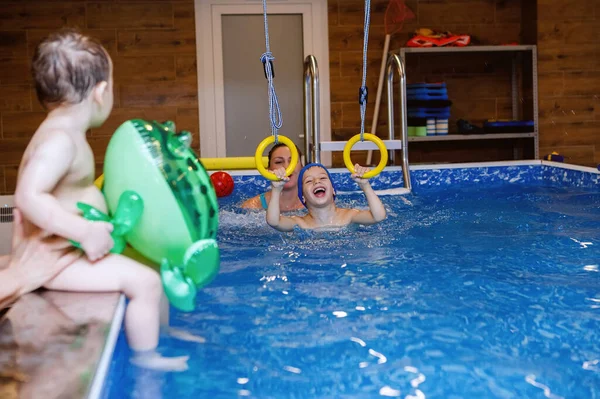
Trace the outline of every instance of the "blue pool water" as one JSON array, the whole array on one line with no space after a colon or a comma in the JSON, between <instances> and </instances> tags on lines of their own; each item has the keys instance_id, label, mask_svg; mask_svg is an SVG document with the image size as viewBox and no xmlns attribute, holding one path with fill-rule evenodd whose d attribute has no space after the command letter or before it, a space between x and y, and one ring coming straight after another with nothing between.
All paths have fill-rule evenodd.
<instances>
[{"instance_id":1,"label":"blue pool water","mask_svg":"<svg viewBox=\"0 0 600 399\"><path fill-rule=\"evenodd\" d=\"M180 373L148 372L127 364L129 353L121 331L104 393L105 398L383 398L600 398L600 190L595 183L574 187L572 174L532 178L528 172L513 171L486 186L474 184L421 184L416 181L431 175L417 174L414 194L381 197L388 211L387 221L375 226L350 228L337 232L280 234L264 224L264 212L243 212L233 205L261 188L247 180L238 182L236 195L223 201L220 216L221 273L199 295L197 312L190 314L172 311L172 326L203 337L206 343L190 343L163 336L159 350L166 355L190 354L190 370ZM338 197L340 206L365 206L364 198L356 193ZM444 182L448 178L441 172L434 181Z\"/></svg>"}]
</instances>

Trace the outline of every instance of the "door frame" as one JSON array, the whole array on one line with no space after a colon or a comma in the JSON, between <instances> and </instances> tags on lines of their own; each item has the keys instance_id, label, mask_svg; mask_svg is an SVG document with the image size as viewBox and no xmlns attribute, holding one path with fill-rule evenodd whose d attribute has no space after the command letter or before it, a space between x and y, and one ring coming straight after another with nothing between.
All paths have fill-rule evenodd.
<instances>
[{"instance_id":1,"label":"door frame","mask_svg":"<svg viewBox=\"0 0 600 399\"><path fill-rule=\"evenodd\" d=\"M198 82L198 99L200 147L201 157L226 157L225 112L223 68L223 58L221 16L236 14L263 14L262 2L258 0L195 0L196 39ZM329 81L328 9L326 0L267 0L267 13L272 14L303 14L303 46L304 58L309 55L315 55L319 64L319 75L326 78L320 80L320 129L322 142L331 140L330 92ZM322 162L326 165L331 164L330 153L323 153ZM265 94L264 101L268 103L267 92L267 81L265 80ZM260 62L261 53L256 55L256 63ZM253 151L246 156L254 156ZM277 78L274 83L277 90ZM301 108L297 112L304 112ZM278 54L273 54L276 59Z\"/></svg>"}]
</instances>

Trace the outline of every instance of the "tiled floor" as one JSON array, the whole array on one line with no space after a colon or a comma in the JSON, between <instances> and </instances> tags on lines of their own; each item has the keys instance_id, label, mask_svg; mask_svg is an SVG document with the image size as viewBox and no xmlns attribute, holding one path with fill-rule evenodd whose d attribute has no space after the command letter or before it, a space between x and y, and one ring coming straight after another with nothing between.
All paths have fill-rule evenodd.
<instances>
[{"instance_id":1,"label":"tiled floor","mask_svg":"<svg viewBox=\"0 0 600 399\"><path fill-rule=\"evenodd\" d=\"M0 398L5 399L19 398L24 399L83 398L87 393L102 351L119 298L119 293L72 293L42 290L22 297L0 318Z\"/></svg>"}]
</instances>

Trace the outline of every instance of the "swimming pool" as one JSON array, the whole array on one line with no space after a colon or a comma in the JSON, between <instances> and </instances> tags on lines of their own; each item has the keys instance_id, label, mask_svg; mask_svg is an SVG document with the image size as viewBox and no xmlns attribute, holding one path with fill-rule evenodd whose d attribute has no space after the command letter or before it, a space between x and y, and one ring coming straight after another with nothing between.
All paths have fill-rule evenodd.
<instances>
[{"instance_id":1,"label":"swimming pool","mask_svg":"<svg viewBox=\"0 0 600 399\"><path fill-rule=\"evenodd\" d=\"M103 390L103 398L227 398L236 397L273 398L359 398L382 397L423 398L544 398L600 398L600 174L591 170L537 161L470 167L413 168L413 194L381 197L388 210L388 219L379 225L323 233L295 232L281 235L264 224L264 213L247 213L234 208L241 198L260 192L268 183L255 176L236 176L235 195L221 202L219 242L222 252L221 272L212 284L198 294L199 311L189 314L172 311L172 325L205 338L206 343L190 343L164 337L158 350L167 355L191 354L189 371L179 373L148 372L129 365L124 336L120 331ZM345 172L333 174L340 192L337 204L365 206L364 196L350 193L357 188ZM402 187L402 172L389 170L373 183L376 189Z\"/></svg>"}]
</instances>

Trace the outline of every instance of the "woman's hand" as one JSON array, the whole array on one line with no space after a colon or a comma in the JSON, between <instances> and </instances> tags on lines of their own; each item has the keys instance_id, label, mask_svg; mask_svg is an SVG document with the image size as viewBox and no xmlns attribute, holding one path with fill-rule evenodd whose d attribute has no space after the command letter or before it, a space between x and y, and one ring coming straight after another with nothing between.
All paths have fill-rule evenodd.
<instances>
[{"instance_id":1,"label":"woman's hand","mask_svg":"<svg viewBox=\"0 0 600 399\"><path fill-rule=\"evenodd\" d=\"M73 247L66 239L54 236L49 236L41 230L26 236L24 232L22 215L16 207L13 212L14 221L13 226L12 249L8 266L5 271L18 280L19 287L17 292L19 296L35 290L44 285L81 256L81 252Z\"/></svg>"}]
</instances>

